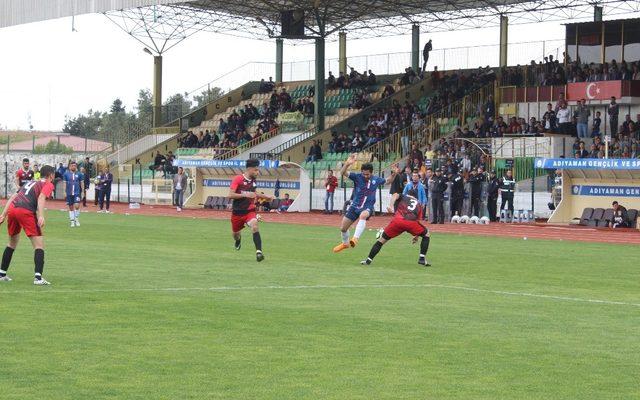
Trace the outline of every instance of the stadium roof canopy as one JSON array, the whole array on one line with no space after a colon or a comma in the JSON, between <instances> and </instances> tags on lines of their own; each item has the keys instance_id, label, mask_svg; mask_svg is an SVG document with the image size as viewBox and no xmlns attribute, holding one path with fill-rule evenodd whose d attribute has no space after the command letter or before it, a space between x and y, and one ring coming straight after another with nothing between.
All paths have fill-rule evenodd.
<instances>
[{"instance_id":1,"label":"stadium roof canopy","mask_svg":"<svg viewBox=\"0 0 640 400\"><path fill-rule=\"evenodd\" d=\"M103 13L130 35L158 53L163 53L192 34L203 31L260 39L266 39L280 35L280 12L290 10L305 10L305 33L310 36L322 36L332 40L340 30L348 33L350 39L399 35L410 33L412 25L418 24L422 33L492 27L499 25L499 15L508 16L510 25L552 21L592 19L594 5L602 6L607 17L640 11L640 1L614 0L591 1L587 0L341 0L102 0L52 0L45 3L35 0L1 0L0 15L0 27L41 20L86 13Z\"/></svg>"}]
</instances>

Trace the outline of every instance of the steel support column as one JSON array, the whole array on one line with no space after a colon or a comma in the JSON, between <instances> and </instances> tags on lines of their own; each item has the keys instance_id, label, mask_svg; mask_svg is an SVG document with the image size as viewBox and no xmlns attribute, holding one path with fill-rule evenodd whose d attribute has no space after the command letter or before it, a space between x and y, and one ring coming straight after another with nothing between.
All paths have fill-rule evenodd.
<instances>
[{"instance_id":1,"label":"steel support column","mask_svg":"<svg viewBox=\"0 0 640 400\"><path fill-rule=\"evenodd\" d=\"M156 127L163 125L162 120L162 56L154 56L154 65L153 88L153 92L152 96L153 104L153 126Z\"/></svg>"},{"instance_id":2,"label":"steel support column","mask_svg":"<svg viewBox=\"0 0 640 400\"><path fill-rule=\"evenodd\" d=\"M508 47L508 17L504 16L500 16L500 35L499 50L500 48L499 57L499 66L502 68L506 67L508 62L507 60L508 52L507 53Z\"/></svg>"},{"instance_id":3,"label":"steel support column","mask_svg":"<svg viewBox=\"0 0 640 400\"><path fill-rule=\"evenodd\" d=\"M342 73L346 75L347 71L347 63L346 36L346 32L340 32L339 35L339 73Z\"/></svg>"},{"instance_id":4,"label":"steel support column","mask_svg":"<svg viewBox=\"0 0 640 400\"><path fill-rule=\"evenodd\" d=\"M275 82L280 84L283 80L283 38L276 38L276 53L275 76Z\"/></svg>"},{"instance_id":5,"label":"steel support column","mask_svg":"<svg viewBox=\"0 0 640 400\"><path fill-rule=\"evenodd\" d=\"M415 24L412 27L412 40L411 61L411 65L413 70L417 72L417 71L420 66L420 29L419 25Z\"/></svg>"},{"instance_id":6,"label":"steel support column","mask_svg":"<svg viewBox=\"0 0 640 400\"><path fill-rule=\"evenodd\" d=\"M315 105L314 120L316 133L324 130L325 114L325 109L324 105L325 97L325 42L324 38L315 38L315 92L314 101Z\"/></svg>"}]
</instances>

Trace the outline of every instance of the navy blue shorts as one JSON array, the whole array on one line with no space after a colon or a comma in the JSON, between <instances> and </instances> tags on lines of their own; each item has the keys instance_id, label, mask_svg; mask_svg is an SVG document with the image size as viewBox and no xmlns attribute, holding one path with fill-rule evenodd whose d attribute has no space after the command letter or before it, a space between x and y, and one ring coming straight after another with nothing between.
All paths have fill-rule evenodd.
<instances>
[{"instance_id":1,"label":"navy blue shorts","mask_svg":"<svg viewBox=\"0 0 640 400\"><path fill-rule=\"evenodd\" d=\"M373 215L373 207L368 207L366 206L362 208L358 208L351 205L347 210L345 214L345 217L352 221L355 221L359 219L361 213L365 211L369 211L369 216L367 220Z\"/></svg>"},{"instance_id":2,"label":"navy blue shorts","mask_svg":"<svg viewBox=\"0 0 640 400\"><path fill-rule=\"evenodd\" d=\"M80 195L67 195L66 198L66 204L70 206L71 205L77 204L80 203L81 199Z\"/></svg>"}]
</instances>

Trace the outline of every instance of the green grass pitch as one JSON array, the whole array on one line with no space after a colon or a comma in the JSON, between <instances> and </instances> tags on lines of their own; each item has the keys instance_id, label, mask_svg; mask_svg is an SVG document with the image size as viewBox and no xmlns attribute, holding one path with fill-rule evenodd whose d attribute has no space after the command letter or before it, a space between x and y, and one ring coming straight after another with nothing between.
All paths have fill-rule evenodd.
<instances>
[{"instance_id":1,"label":"green grass pitch","mask_svg":"<svg viewBox=\"0 0 640 400\"><path fill-rule=\"evenodd\" d=\"M561 399L640 399L640 249L630 246L433 234L428 258L434 266L428 270L416 265L418 247L405 235L386 244L370 268L358 265L376 238L367 231L357 248L335 255L330 251L339 238L337 228L261 224L266 262L256 263L251 237L245 233L242 251L234 252L228 222L165 217L83 214L81 228L69 229L65 212L49 211L45 276L54 285L47 287L32 286L32 251L25 237L14 257L10 272L15 281L0 285L0 399Z\"/></svg>"}]
</instances>

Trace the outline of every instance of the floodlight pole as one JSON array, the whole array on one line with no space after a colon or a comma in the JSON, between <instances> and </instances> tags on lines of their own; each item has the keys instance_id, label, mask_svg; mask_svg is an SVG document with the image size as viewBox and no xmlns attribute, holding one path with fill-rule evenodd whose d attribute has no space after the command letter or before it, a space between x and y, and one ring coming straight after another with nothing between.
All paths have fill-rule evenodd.
<instances>
[{"instance_id":1,"label":"floodlight pole","mask_svg":"<svg viewBox=\"0 0 640 400\"><path fill-rule=\"evenodd\" d=\"M346 32L339 32L339 72L346 75L347 71L347 65Z\"/></svg>"},{"instance_id":2,"label":"floodlight pole","mask_svg":"<svg viewBox=\"0 0 640 400\"><path fill-rule=\"evenodd\" d=\"M325 126L325 104L324 106L325 98L325 40L323 35L315 39L315 92L314 101L315 105L314 121L316 133L324 130Z\"/></svg>"},{"instance_id":3,"label":"floodlight pole","mask_svg":"<svg viewBox=\"0 0 640 400\"><path fill-rule=\"evenodd\" d=\"M158 127L162 125L162 55L154 56L154 74L153 81L154 79L153 88L153 127Z\"/></svg>"},{"instance_id":4,"label":"floodlight pole","mask_svg":"<svg viewBox=\"0 0 640 400\"><path fill-rule=\"evenodd\" d=\"M500 48L499 57L499 65L501 69L507 67L507 60L508 52L507 54L508 44L508 17L501 14L500 19L500 39L499 50Z\"/></svg>"},{"instance_id":5,"label":"floodlight pole","mask_svg":"<svg viewBox=\"0 0 640 400\"><path fill-rule=\"evenodd\" d=\"M281 83L283 80L283 38L276 38L276 54L275 75L275 79L276 83Z\"/></svg>"},{"instance_id":6,"label":"floodlight pole","mask_svg":"<svg viewBox=\"0 0 640 400\"><path fill-rule=\"evenodd\" d=\"M412 24L412 42L411 61L411 65L413 70L417 72L420 65L420 28L418 24Z\"/></svg>"}]
</instances>

